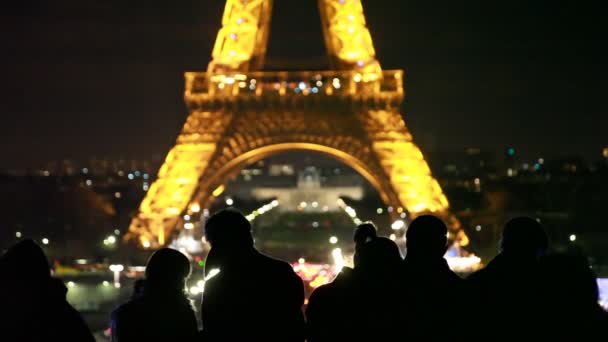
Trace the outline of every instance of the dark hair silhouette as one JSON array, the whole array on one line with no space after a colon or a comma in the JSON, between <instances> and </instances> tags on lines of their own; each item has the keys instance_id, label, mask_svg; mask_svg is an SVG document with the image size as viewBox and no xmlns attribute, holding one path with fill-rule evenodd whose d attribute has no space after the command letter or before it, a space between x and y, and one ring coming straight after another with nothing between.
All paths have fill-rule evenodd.
<instances>
[{"instance_id":1,"label":"dark hair silhouette","mask_svg":"<svg viewBox=\"0 0 608 342\"><path fill-rule=\"evenodd\" d=\"M501 250L506 253L514 255L529 256L541 256L546 250L548 246L548 239L542 227L539 222L529 217L516 217L507 222L503 229L501 243Z\"/></svg>"},{"instance_id":2,"label":"dark hair silhouette","mask_svg":"<svg viewBox=\"0 0 608 342\"><path fill-rule=\"evenodd\" d=\"M366 223L359 224L355 230L353 237L353 239L356 245L361 245L374 239L377 237L377 229L375 225L371 222L364 222Z\"/></svg>"},{"instance_id":3,"label":"dark hair silhouette","mask_svg":"<svg viewBox=\"0 0 608 342\"><path fill-rule=\"evenodd\" d=\"M242 213L235 209L229 208L220 211L211 216L207 221L205 227L205 236L207 240L213 247L236 246L253 246L253 239L251 233L251 223L246 219Z\"/></svg>"},{"instance_id":4,"label":"dark hair silhouette","mask_svg":"<svg viewBox=\"0 0 608 342\"><path fill-rule=\"evenodd\" d=\"M377 238L377 229L375 225L371 222L366 222L357 226L354 233L353 238L355 244L354 263L356 266L359 262L358 258L360 257L359 251L362 247L362 246L371 241Z\"/></svg>"},{"instance_id":5,"label":"dark hair silhouette","mask_svg":"<svg viewBox=\"0 0 608 342\"><path fill-rule=\"evenodd\" d=\"M366 243L358 250L357 264L355 265L357 272L361 271L362 272L383 273L386 275L395 271L402 261L402 258L398 247L393 240L383 237L378 237L373 240Z\"/></svg>"},{"instance_id":6,"label":"dark hair silhouette","mask_svg":"<svg viewBox=\"0 0 608 342\"><path fill-rule=\"evenodd\" d=\"M548 326L553 325L561 328L557 330L551 329L547 332L548 336L547 340L590 340L594 337L602 335L603 331L608 324L608 315L598 304L599 297L596 276L590 267L586 257L579 251L571 249L567 251L550 254L541 259L540 264L541 283L543 288L544 305L545 311L543 317Z\"/></svg>"},{"instance_id":7,"label":"dark hair silhouette","mask_svg":"<svg viewBox=\"0 0 608 342\"><path fill-rule=\"evenodd\" d=\"M431 215L421 215L414 219L409 226L406 235L407 256L412 257L427 257L442 258L446 252L447 246L447 227L443 221L436 217Z\"/></svg>"},{"instance_id":8,"label":"dark hair silhouette","mask_svg":"<svg viewBox=\"0 0 608 342\"><path fill-rule=\"evenodd\" d=\"M559 297L559 305L587 307L587 308L597 306L599 295L598 286L596 280L596 276L590 267L586 257L580 252L572 249L568 251L555 253L548 255L541 259L540 268L545 290L553 300Z\"/></svg>"},{"instance_id":9,"label":"dark hair silhouette","mask_svg":"<svg viewBox=\"0 0 608 342\"><path fill-rule=\"evenodd\" d=\"M94 341L93 337L79 313L66 301L67 289L61 280L51 277L49 262L42 248L32 240L27 239L19 242L10 248L0 259L0 272L2 279L0 298L0 306L3 312L1 333L3 340L12 341L54 341L58 340L73 341Z\"/></svg>"},{"instance_id":10,"label":"dark hair silhouette","mask_svg":"<svg viewBox=\"0 0 608 342\"><path fill-rule=\"evenodd\" d=\"M191 270L190 262L184 254L176 250L168 248L162 248L152 254L147 263L146 272L146 282L145 280L146 291L163 290L172 291L183 291L185 285L185 281L190 274Z\"/></svg>"},{"instance_id":11,"label":"dark hair silhouette","mask_svg":"<svg viewBox=\"0 0 608 342\"><path fill-rule=\"evenodd\" d=\"M138 279L134 285L134 291L130 301L117 308L112 314L112 338L113 342L130 341L165 341L169 340L184 341L193 341L198 333L198 326L195 314L191 304L185 292L185 282L191 271L190 263L187 257L179 251L168 248L162 248L152 254L148 260L146 268L146 280Z\"/></svg>"},{"instance_id":12,"label":"dark hair silhouette","mask_svg":"<svg viewBox=\"0 0 608 342\"><path fill-rule=\"evenodd\" d=\"M469 276L467 280L471 304L471 310L484 313L480 319L480 329L474 332L477 339L483 339L487 333L503 329L506 321L512 329L504 329L502 336L505 340L520 338L520 331L526 331L528 337L532 340L541 338L545 341L545 332L540 321L544 314L543 293L547 293L543 286L543 280L539 271L539 258L546 250L548 243L547 238L540 224L534 219L527 217L517 217L507 222L503 229L500 253L483 268Z\"/></svg>"},{"instance_id":13,"label":"dark hair silhouette","mask_svg":"<svg viewBox=\"0 0 608 342\"><path fill-rule=\"evenodd\" d=\"M303 283L289 264L269 257L258 252L254 247L250 223L241 213L233 209L227 209L218 212L209 218L205 226L207 240L212 244L206 260L205 271L208 275L212 269L218 269L219 273L206 281L201 308L201 315L204 337L207 341L304 341L304 317L301 309L304 299Z\"/></svg>"},{"instance_id":14,"label":"dark hair silhouette","mask_svg":"<svg viewBox=\"0 0 608 342\"><path fill-rule=\"evenodd\" d=\"M42 248L31 239L25 239L12 246L8 250L2 257L2 263L6 273L7 278L9 278L34 284L42 282L43 285L51 279L50 266L46 256Z\"/></svg>"}]
</instances>

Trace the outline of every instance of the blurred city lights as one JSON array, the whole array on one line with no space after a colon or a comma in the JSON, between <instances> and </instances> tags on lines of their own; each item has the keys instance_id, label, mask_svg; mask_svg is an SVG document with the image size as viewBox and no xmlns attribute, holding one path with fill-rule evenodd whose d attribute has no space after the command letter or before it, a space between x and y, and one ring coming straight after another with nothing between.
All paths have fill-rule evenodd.
<instances>
[{"instance_id":1,"label":"blurred city lights","mask_svg":"<svg viewBox=\"0 0 608 342\"><path fill-rule=\"evenodd\" d=\"M70 288L74 288L76 285L73 281L69 281L67 284L68 287Z\"/></svg>"},{"instance_id":2,"label":"blurred city lights","mask_svg":"<svg viewBox=\"0 0 608 342\"><path fill-rule=\"evenodd\" d=\"M332 236L329 238L329 242L332 244L336 244L338 242L338 238L336 236Z\"/></svg>"},{"instance_id":3,"label":"blurred city lights","mask_svg":"<svg viewBox=\"0 0 608 342\"><path fill-rule=\"evenodd\" d=\"M105 237L107 238L103 240L103 244L107 246L113 245L115 244L117 240L115 236L113 235L109 235L111 236Z\"/></svg>"},{"instance_id":4,"label":"blurred city lights","mask_svg":"<svg viewBox=\"0 0 608 342\"><path fill-rule=\"evenodd\" d=\"M189 230L193 229L194 228L194 224L190 222L186 222L185 224L184 222L184 229Z\"/></svg>"},{"instance_id":5,"label":"blurred city lights","mask_svg":"<svg viewBox=\"0 0 608 342\"><path fill-rule=\"evenodd\" d=\"M234 204L234 200L231 198L227 198L225 201L226 205L231 206Z\"/></svg>"},{"instance_id":6,"label":"blurred city lights","mask_svg":"<svg viewBox=\"0 0 608 342\"><path fill-rule=\"evenodd\" d=\"M249 214L245 216L247 220L252 221L253 221L257 216L262 215L271 210L275 208L279 205L279 201L278 200L274 200L253 211Z\"/></svg>"},{"instance_id":7,"label":"blurred city lights","mask_svg":"<svg viewBox=\"0 0 608 342\"><path fill-rule=\"evenodd\" d=\"M332 255L334 262L334 269L336 273L340 272L344 266L344 259L341 248L336 248L332 250Z\"/></svg>"},{"instance_id":8,"label":"blurred city lights","mask_svg":"<svg viewBox=\"0 0 608 342\"><path fill-rule=\"evenodd\" d=\"M200 212L200 208L201 209L199 204L197 203L192 203L194 204L191 204L190 209L193 213L197 213Z\"/></svg>"},{"instance_id":9,"label":"blurred city lights","mask_svg":"<svg viewBox=\"0 0 608 342\"><path fill-rule=\"evenodd\" d=\"M572 242L574 242L576 239L577 238L575 234L571 234L569 237L569 240Z\"/></svg>"},{"instance_id":10,"label":"blurred city lights","mask_svg":"<svg viewBox=\"0 0 608 342\"><path fill-rule=\"evenodd\" d=\"M48 238L44 238L41 240L44 245L48 245L49 244L49 240Z\"/></svg>"},{"instance_id":11,"label":"blurred city lights","mask_svg":"<svg viewBox=\"0 0 608 342\"><path fill-rule=\"evenodd\" d=\"M105 288L106 287L110 286L110 283L107 281L103 281L102 284Z\"/></svg>"},{"instance_id":12,"label":"blurred city lights","mask_svg":"<svg viewBox=\"0 0 608 342\"><path fill-rule=\"evenodd\" d=\"M15 234L16 238L21 238L22 237L22 233L19 231L18 230Z\"/></svg>"},{"instance_id":13,"label":"blurred city lights","mask_svg":"<svg viewBox=\"0 0 608 342\"><path fill-rule=\"evenodd\" d=\"M115 229L114 232L115 235L120 235L120 230L119 229Z\"/></svg>"},{"instance_id":14,"label":"blurred city lights","mask_svg":"<svg viewBox=\"0 0 608 342\"><path fill-rule=\"evenodd\" d=\"M113 264L109 266L109 270L113 272L114 274L114 286L115 288L119 288L121 287L120 280L120 271L121 273L124 269L124 266L121 264Z\"/></svg>"},{"instance_id":15,"label":"blurred city lights","mask_svg":"<svg viewBox=\"0 0 608 342\"><path fill-rule=\"evenodd\" d=\"M122 272L124 269L124 265L120 264L113 264L109 266L109 270L113 272Z\"/></svg>"},{"instance_id":16,"label":"blurred city lights","mask_svg":"<svg viewBox=\"0 0 608 342\"><path fill-rule=\"evenodd\" d=\"M399 230L405 227L405 222L402 220L396 220L391 224L391 228L394 230Z\"/></svg>"}]
</instances>

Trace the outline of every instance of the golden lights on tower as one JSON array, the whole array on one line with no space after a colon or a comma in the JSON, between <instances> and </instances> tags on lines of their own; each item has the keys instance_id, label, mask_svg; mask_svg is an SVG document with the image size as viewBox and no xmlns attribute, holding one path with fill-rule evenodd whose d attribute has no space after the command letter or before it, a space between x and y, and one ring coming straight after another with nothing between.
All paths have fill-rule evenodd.
<instances>
[{"instance_id":1,"label":"golden lights on tower","mask_svg":"<svg viewBox=\"0 0 608 342\"><path fill-rule=\"evenodd\" d=\"M449 213L449 204L437 181L433 177L420 149L415 145L399 111L403 96L403 71L383 71L377 59L360 0L319 0L325 43L336 70L320 71L273 72L260 71L265 53L272 5L272 0L227 0L222 22L213 50L207 73L189 72L185 74L185 99L190 112L175 145L168 154L155 182L151 185L129 229L126 239L135 238L143 248L157 248L168 242L177 228L184 213L197 215L225 190L225 183L242 165L290 148L316 151L333 156L357 170L375 187L388 205L399 209L398 215L407 210L409 220L422 213L433 213L443 217L451 228L450 237L464 247L469 241L454 216Z\"/></svg>"}]
</instances>

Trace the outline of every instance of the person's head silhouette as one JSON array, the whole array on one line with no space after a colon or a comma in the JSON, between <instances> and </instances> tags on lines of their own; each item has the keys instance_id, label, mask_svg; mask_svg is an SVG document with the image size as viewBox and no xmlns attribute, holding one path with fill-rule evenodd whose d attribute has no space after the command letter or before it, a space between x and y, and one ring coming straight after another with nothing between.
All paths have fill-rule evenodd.
<instances>
[{"instance_id":1,"label":"person's head silhouette","mask_svg":"<svg viewBox=\"0 0 608 342\"><path fill-rule=\"evenodd\" d=\"M42 283L50 280L51 276L49 263L45 254L40 246L30 239L25 239L12 246L2 257L2 263L5 275L9 279L30 284Z\"/></svg>"},{"instance_id":2,"label":"person's head silhouette","mask_svg":"<svg viewBox=\"0 0 608 342\"><path fill-rule=\"evenodd\" d=\"M354 264L356 265L358 264L359 252L360 248L365 244L377 238L377 229L372 222L364 222L366 223L359 224L355 230L353 237L355 244L355 252L353 257Z\"/></svg>"},{"instance_id":3,"label":"person's head silhouette","mask_svg":"<svg viewBox=\"0 0 608 342\"><path fill-rule=\"evenodd\" d=\"M145 273L146 276L144 293L154 292L159 290L165 292L174 292L181 293L185 287L185 283L191 272L191 266L187 257L179 251L168 248L162 248L154 253L148 260Z\"/></svg>"},{"instance_id":4,"label":"person's head silhouette","mask_svg":"<svg viewBox=\"0 0 608 342\"><path fill-rule=\"evenodd\" d=\"M356 262L355 269L363 272L367 274L371 273L376 274L388 274L393 272L395 268L399 266L402 260L398 246L390 239L383 237L378 237L361 246L358 252L358 256L355 261Z\"/></svg>"},{"instance_id":5,"label":"person's head silhouette","mask_svg":"<svg viewBox=\"0 0 608 342\"><path fill-rule=\"evenodd\" d=\"M251 232L251 224L242 213L234 209L224 209L211 216L207 221L205 227L205 236L207 240L211 245L213 249L226 248L237 251L236 249L253 246L253 238Z\"/></svg>"},{"instance_id":6,"label":"person's head silhouette","mask_svg":"<svg viewBox=\"0 0 608 342\"><path fill-rule=\"evenodd\" d=\"M572 249L567 251L550 254L541 258L540 269L542 278L546 285L546 297L551 300L559 297L558 306L565 308L580 307L593 307L597 306L599 295L598 285L596 280L596 276L591 268L585 255L579 251Z\"/></svg>"},{"instance_id":7,"label":"person's head silhouette","mask_svg":"<svg viewBox=\"0 0 608 342\"><path fill-rule=\"evenodd\" d=\"M548 246L548 239L542 227L538 221L528 217L516 217L507 222L503 229L500 247L502 252L509 255L530 258L538 258L544 254Z\"/></svg>"},{"instance_id":8,"label":"person's head silhouette","mask_svg":"<svg viewBox=\"0 0 608 342\"><path fill-rule=\"evenodd\" d=\"M360 246L376 238L377 236L377 229L375 225L371 222L364 222L366 223L359 224L355 230L353 238L356 246Z\"/></svg>"},{"instance_id":9,"label":"person's head silhouette","mask_svg":"<svg viewBox=\"0 0 608 342\"><path fill-rule=\"evenodd\" d=\"M421 215L414 219L409 226L406 235L406 243L407 253L406 257L411 257L427 259L437 259L443 257L447 249L447 228L444 222L435 216L429 215Z\"/></svg>"}]
</instances>

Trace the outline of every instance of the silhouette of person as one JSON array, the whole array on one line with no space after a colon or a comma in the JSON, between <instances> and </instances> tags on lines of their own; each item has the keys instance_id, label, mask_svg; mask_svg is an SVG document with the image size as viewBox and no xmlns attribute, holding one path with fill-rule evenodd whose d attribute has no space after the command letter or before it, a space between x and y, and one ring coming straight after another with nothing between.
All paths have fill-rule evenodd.
<instances>
[{"instance_id":1,"label":"silhouette of person","mask_svg":"<svg viewBox=\"0 0 608 342\"><path fill-rule=\"evenodd\" d=\"M406 255L401 267L401 292L404 296L404 307L401 314L403 322L408 328L405 333L415 340L435 340L446 339L451 335L447 329L441 329L451 324L458 324L454 317L450 317L446 314L449 310L447 296L453 293L455 297L462 296L463 280L449 268L444 256L448 247L447 235L448 231L444 222L435 216L429 215L421 215L412 221L406 233Z\"/></svg>"},{"instance_id":2,"label":"silhouette of person","mask_svg":"<svg viewBox=\"0 0 608 342\"><path fill-rule=\"evenodd\" d=\"M484 268L474 273L468 277L467 282L474 316L479 317L479 323L480 329L476 329L476 339L487 339L489 334L500 332L502 339L520 338L523 331L531 338L540 337L542 333L539 321L542 312L541 287L539 276L539 259L545 252L548 246L548 239L540 224L534 219L527 217L517 217L507 222L503 229L499 254Z\"/></svg>"},{"instance_id":3,"label":"silhouette of person","mask_svg":"<svg viewBox=\"0 0 608 342\"><path fill-rule=\"evenodd\" d=\"M191 304L185 292L185 283L191 272L190 262L185 255L173 249L163 248L153 253L147 262L143 292L139 294L135 290L131 300L117 308L112 314L112 340L116 342L135 341L193 341L197 339L198 333L198 326L195 314Z\"/></svg>"},{"instance_id":4,"label":"silhouette of person","mask_svg":"<svg viewBox=\"0 0 608 342\"><path fill-rule=\"evenodd\" d=\"M94 338L81 316L66 300L67 289L61 280L51 277L50 266L46 257L41 247L31 240L27 239L19 242L10 248L0 259L0 274L2 274L2 293L0 293L0 307L3 312L0 329L2 341L94 341Z\"/></svg>"},{"instance_id":5,"label":"silhouette of person","mask_svg":"<svg viewBox=\"0 0 608 342\"><path fill-rule=\"evenodd\" d=\"M576 250L569 251L552 254L542 258L540 262L541 285L543 289L544 318L545 322L543 328L548 340L590 340L594 337L603 335L608 324L608 314L601 307L598 302L599 294L596 277L588 262L586 257Z\"/></svg>"},{"instance_id":6,"label":"silhouette of person","mask_svg":"<svg viewBox=\"0 0 608 342\"><path fill-rule=\"evenodd\" d=\"M349 332L352 330L352 322L349 318L355 305L356 299L353 294L353 286L354 270L348 267L344 266L332 282L321 286L315 289L311 295L306 309L307 325L307 334L309 342L320 341L326 341L347 340ZM359 259L360 251L363 245L377 238L377 229L370 221L357 226L353 238L355 245L355 252L354 259L355 265L359 265Z\"/></svg>"},{"instance_id":7,"label":"silhouette of person","mask_svg":"<svg viewBox=\"0 0 608 342\"><path fill-rule=\"evenodd\" d=\"M304 341L305 329L302 307L304 299L304 290L302 281L288 264L262 254L255 249L249 221L239 212L233 209L227 209L218 212L209 218L205 226L205 236L211 245L211 249L207 257L205 271L208 277L203 295L201 316L205 341Z\"/></svg>"},{"instance_id":8,"label":"silhouette of person","mask_svg":"<svg viewBox=\"0 0 608 342\"><path fill-rule=\"evenodd\" d=\"M373 240L377 237L377 229L375 225L371 222L366 222L357 226L354 233L353 238L355 245L355 251L354 258L358 258L359 253L356 252L366 243ZM355 263L357 261L353 260Z\"/></svg>"},{"instance_id":9,"label":"silhouette of person","mask_svg":"<svg viewBox=\"0 0 608 342\"><path fill-rule=\"evenodd\" d=\"M383 237L378 237L362 245L358 252L357 264L355 265L353 287L353 298L355 306L348 309L352 309L351 327L355 327L351 333L352 340L384 341L393 340L396 333L394 329L399 327L400 331L404 326L399 318L400 307L399 302L400 296L399 269L403 260L398 247L393 240Z\"/></svg>"}]
</instances>

